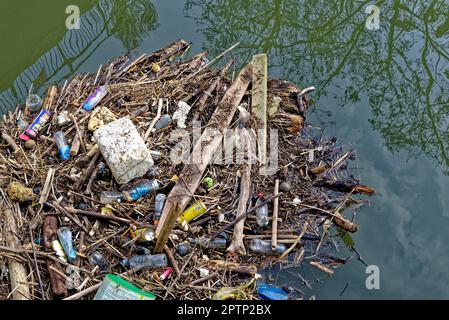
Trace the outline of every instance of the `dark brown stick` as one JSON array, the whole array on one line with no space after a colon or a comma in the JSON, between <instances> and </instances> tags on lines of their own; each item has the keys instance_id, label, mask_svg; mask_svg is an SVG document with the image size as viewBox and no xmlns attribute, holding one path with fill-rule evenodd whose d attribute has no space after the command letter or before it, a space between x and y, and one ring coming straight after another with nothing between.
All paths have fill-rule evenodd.
<instances>
[{"instance_id":1,"label":"dark brown stick","mask_svg":"<svg viewBox=\"0 0 449 320\"><path fill-rule=\"evenodd\" d=\"M71 215L66 209L61 206L55 201L54 200L53 205L58 211L59 211L66 216L71 220L85 232L88 233L89 231L81 222L78 218Z\"/></svg>"},{"instance_id":2,"label":"dark brown stick","mask_svg":"<svg viewBox=\"0 0 449 320\"><path fill-rule=\"evenodd\" d=\"M75 214L93 217L99 219L115 221L121 223L126 224L130 224L135 223L131 220L111 215L103 215L99 213L84 210L67 207L65 207L66 211L70 213Z\"/></svg>"},{"instance_id":3,"label":"dark brown stick","mask_svg":"<svg viewBox=\"0 0 449 320\"><path fill-rule=\"evenodd\" d=\"M164 251L166 254L177 276L180 276L181 274L181 272L178 265L176 260L175 259L171 250L167 245L165 245L164 250Z\"/></svg>"}]
</instances>

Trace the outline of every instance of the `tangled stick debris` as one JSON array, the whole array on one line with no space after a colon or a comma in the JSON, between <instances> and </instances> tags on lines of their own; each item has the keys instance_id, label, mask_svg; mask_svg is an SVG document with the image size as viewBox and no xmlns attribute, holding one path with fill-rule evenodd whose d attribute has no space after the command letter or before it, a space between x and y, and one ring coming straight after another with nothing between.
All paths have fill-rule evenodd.
<instances>
[{"instance_id":1,"label":"tangled stick debris","mask_svg":"<svg viewBox=\"0 0 449 320\"><path fill-rule=\"evenodd\" d=\"M325 139L322 131L306 123L305 118L310 103L307 95L314 87L303 89L289 82L267 77L264 56L258 56L259 64L254 75L254 61L243 67L233 83L227 76L232 60L215 69L206 61L204 52L185 58L190 43L179 40L155 52L143 55L133 61L127 56L115 58L90 74L77 75L62 86L54 85L48 89L44 110L33 112L19 105L0 122L0 271L0 299L100 299L111 298L107 283L116 283L128 298L205 299L258 298L258 283L269 282L272 267L281 266L284 271L304 265L327 276L338 266L344 264L355 249L350 233L358 231L354 213L366 202L361 196L375 194L374 189L360 184L349 170L348 162L354 159L354 152L345 152L335 139ZM172 119L180 105L190 107L181 116L182 125ZM105 144L100 132L111 132L115 138ZM298 274L297 293L301 284L312 285ZM222 60L229 49L211 61ZM145 172L136 169L145 162ZM255 114L253 97L258 99ZM305 297L292 295L292 300ZM127 123L118 127L117 121Z\"/></svg>"}]
</instances>

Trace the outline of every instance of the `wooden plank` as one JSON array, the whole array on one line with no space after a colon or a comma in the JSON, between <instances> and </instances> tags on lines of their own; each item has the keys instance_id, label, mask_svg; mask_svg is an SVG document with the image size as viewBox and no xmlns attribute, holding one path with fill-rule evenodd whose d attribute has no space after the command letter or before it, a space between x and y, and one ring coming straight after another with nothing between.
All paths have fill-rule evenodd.
<instances>
[{"instance_id":1,"label":"wooden plank","mask_svg":"<svg viewBox=\"0 0 449 320\"><path fill-rule=\"evenodd\" d=\"M176 223L177 219L180 214L180 208L178 203L174 203L170 208L170 212L168 213L167 218L164 222L164 226L157 237L156 244L154 248L154 253L162 253L168 240L170 235L173 228Z\"/></svg>"},{"instance_id":2,"label":"wooden plank","mask_svg":"<svg viewBox=\"0 0 449 320\"><path fill-rule=\"evenodd\" d=\"M260 166L263 167L267 164L267 91L268 69L267 71L268 60L266 54L253 55L252 94L252 112L259 123L258 134L258 157L260 161Z\"/></svg>"}]
</instances>

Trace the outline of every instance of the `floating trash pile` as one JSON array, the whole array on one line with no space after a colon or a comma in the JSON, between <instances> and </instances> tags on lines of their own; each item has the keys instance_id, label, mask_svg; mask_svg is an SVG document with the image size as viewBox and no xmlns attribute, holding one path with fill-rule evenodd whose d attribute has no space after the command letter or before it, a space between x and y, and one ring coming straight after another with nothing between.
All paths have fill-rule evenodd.
<instances>
[{"instance_id":1,"label":"floating trash pile","mask_svg":"<svg viewBox=\"0 0 449 320\"><path fill-rule=\"evenodd\" d=\"M267 78L267 56L258 55L238 73L232 60L217 68L212 67L226 52L210 61L201 53L188 57L189 43L180 40L160 50L131 60L128 56L119 57L102 66L94 74L81 74L62 84L49 87L44 99L33 95L1 121L0 158L1 227L0 240L0 296L6 299L304 299L299 288L283 289L270 282L265 271L274 266L288 268L307 265L326 276L332 274L335 267L344 264L350 256L340 256L355 251L350 234L356 232L355 211L367 202L357 195L374 195L374 189L360 184L348 171L348 162L354 158L353 152L344 150L305 123L311 87L304 89L283 80ZM342 245L350 250L338 250Z\"/></svg>"}]
</instances>

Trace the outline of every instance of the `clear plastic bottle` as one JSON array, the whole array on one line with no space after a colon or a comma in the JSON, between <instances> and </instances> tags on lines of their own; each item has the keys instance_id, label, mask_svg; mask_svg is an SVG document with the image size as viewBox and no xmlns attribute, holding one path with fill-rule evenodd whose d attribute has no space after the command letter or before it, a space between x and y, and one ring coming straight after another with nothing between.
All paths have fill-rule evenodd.
<instances>
[{"instance_id":1,"label":"clear plastic bottle","mask_svg":"<svg viewBox=\"0 0 449 320\"><path fill-rule=\"evenodd\" d=\"M138 255L151 255L151 250L143 246L139 245L135 245L131 248L133 248L133 252L134 252Z\"/></svg>"},{"instance_id":2,"label":"clear plastic bottle","mask_svg":"<svg viewBox=\"0 0 449 320\"><path fill-rule=\"evenodd\" d=\"M107 260L102 253L98 251L95 251L91 253L88 258L89 263L93 266L98 266L102 272L108 270L109 266L109 264Z\"/></svg>"},{"instance_id":3,"label":"clear plastic bottle","mask_svg":"<svg viewBox=\"0 0 449 320\"><path fill-rule=\"evenodd\" d=\"M126 191L124 192L125 198L129 202L138 200L139 199L152 191L157 190L159 187L159 183L157 180L153 179L151 180L143 180L134 185L131 190Z\"/></svg>"},{"instance_id":4,"label":"clear plastic bottle","mask_svg":"<svg viewBox=\"0 0 449 320\"><path fill-rule=\"evenodd\" d=\"M146 268L144 269L159 268L166 267L167 265L167 256L164 254L155 254L153 255L142 255L134 256L130 258L123 260L122 263L125 267L134 268Z\"/></svg>"},{"instance_id":5,"label":"clear plastic bottle","mask_svg":"<svg viewBox=\"0 0 449 320\"><path fill-rule=\"evenodd\" d=\"M155 196L154 212L153 221L154 219L154 224L156 225L158 224L162 214L166 198L166 195L161 193L160 193Z\"/></svg>"},{"instance_id":6,"label":"clear plastic bottle","mask_svg":"<svg viewBox=\"0 0 449 320\"><path fill-rule=\"evenodd\" d=\"M124 197L124 194L120 192L112 191L102 191L100 195L100 203L103 204L111 204L115 202L119 202L123 201Z\"/></svg>"},{"instance_id":7,"label":"clear plastic bottle","mask_svg":"<svg viewBox=\"0 0 449 320\"><path fill-rule=\"evenodd\" d=\"M26 130L29 125L30 124L26 121L21 117L17 119L17 124L20 131L22 131Z\"/></svg>"},{"instance_id":8,"label":"clear plastic bottle","mask_svg":"<svg viewBox=\"0 0 449 320\"><path fill-rule=\"evenodd\" d=\"M257 211L256 212L256 221L258 226L260 227L264 227L268 226L269 222L268 213L268 204L266 204L255 210ZM257 206L261 204L265 201L264 195L261 193L259 193L257 198L256 205Z\"/></svg>"},{"instance_id":9,"label":"clear plastic bottle","mask_svg":"<svg viewBox=\"0 0 449 320\"><path fill-rule=\"evenodd\" d=\"M156 166L151 166L147 173L146 172L145 177L151 179L155 178L160 175L160 169Z\"/></svg>"},{"instance_id":10,"label":"clear plastic bottle","mask_svg":"<svg viewBox=\"0 0 449 320\"><path fill-rule=\"evenodd\" d=\"M271 255L279 255L283 253L287 250L286 246L283 244L278 244L274 250L273 250L271 246L271 242L265 241L258 239L253 239L250 243L250 249L255 252L260 253Z\"/></svg>"},{"instance_id":11,"label":"clear plastic bottle","mask_svg":"<svg viewBox=\"0 0 449 320\"><path fill-rule=\"evenodd\" d=\"M37 95L35 94L31 94L26 98L26 102L25 103L27 108L31 111L36 111L40 110L41 107L43 102L41 98Z\"/></svg>"},{"instance_id":12,"label":"clear plastic bottle","mask_svg":"<svg viewBox=\"0 0 449 320\"><path fill-rule=\"evenodd\" d=\"M64 161L69 159L70 157L70 147L68 144L63 132L62 131L58 131L54 133L54 136L55 142L58 148L61 159L64 160Z\"/></svg>"},{"instance_id":13,"label":"clear plastic bottle","mask_svg":"<svg viewBox=\"0 0 449 320\"><path fill-rule=\"evenodd\" d=\"M227 243L226 239L220 238L216 238L212 240L210 240L207 238L203 238L199 239L191 239L190 241L191 243L200 245L202 247L212 249L224 249L227 247Z\"/></svg>"},{"instance_id":14,"label":"clear plastic bottle","mask_svg":"<svg viewBox=\"0 0 449 320\"><path fill-rule=\"evenodd\" d=\"M68 260L70 263L74 263L77 257L77 254L73 245L73 241L72 234L71 230L67 227L62 227L58 229L57 234L58 234L58 238L67 256Z\"/></svg>"}]
</instances>

